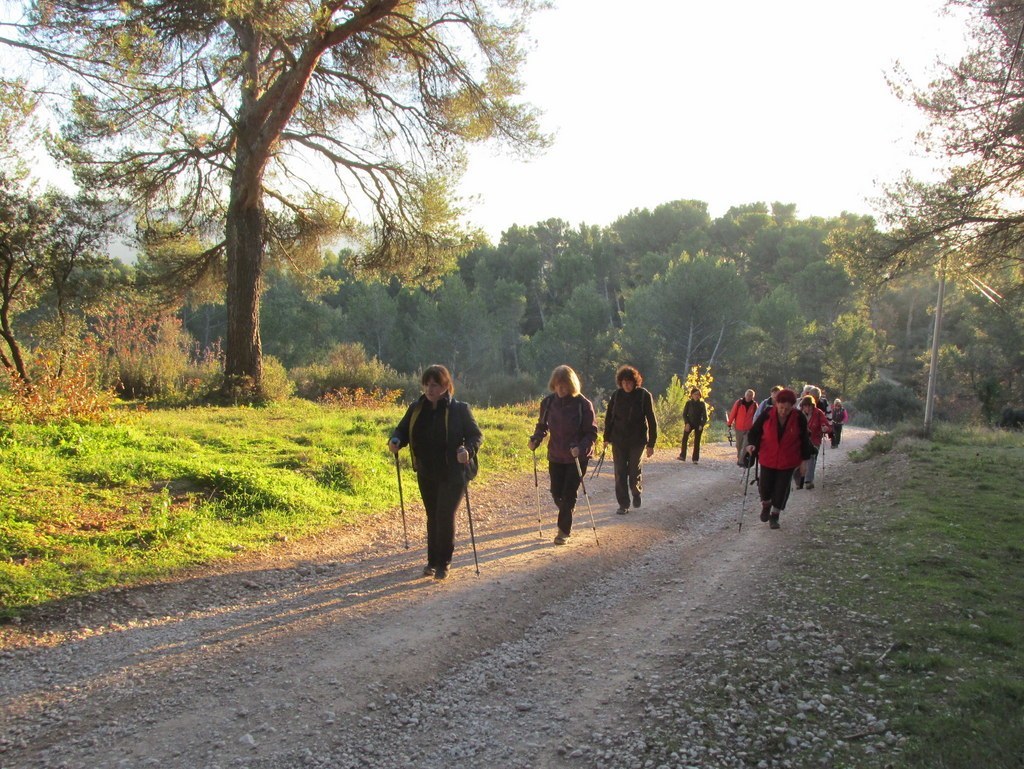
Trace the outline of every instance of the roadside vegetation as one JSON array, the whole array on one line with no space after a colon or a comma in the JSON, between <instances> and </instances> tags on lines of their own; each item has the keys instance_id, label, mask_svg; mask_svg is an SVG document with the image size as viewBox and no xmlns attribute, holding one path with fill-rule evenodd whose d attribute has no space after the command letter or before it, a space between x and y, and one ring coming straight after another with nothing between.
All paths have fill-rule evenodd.
<instances>
[{"instance_id":1,"label":"roadside vegetation","mask_svg":"<svg viewBox=\"0 0 1024 769\"><path fill-rule=\"evenodd\" d=\"M132 412L97 423L7 424L0 426L0 549L0 616L13 616L32 606L71 595L167 575L178 569L318 532L399 507L392 455L385 450L385 440L403 412L403 407L337 408L294 399L265 407L190 408ZM480 484L497 474L526 470L529 459L524 443L536 414L530 407L502 407L474 411L487 437L482 453ZM412 479L406 451L400 460Z\"/></svg>"},{"instance_id":2,"label":"roadside vegetation","mask_svg":"<svg viewBox=\"0 0 1024 769\"><path fill-rule=\"evenodd\" d=\"M1024 441L1021 434L939 425L930 440L905 427L875 437L862 454L889 462L905 462L905 471L890 473L877 466L872 471L879 483L864 511L839 506L815 518L820 540L833 546L808 550L795 578L821 586L815 605L855 610L877 618L892 638L884 656L854 675L873 689L875 700L889 702L889 728L907 738L896 766L920 769L939 767L1020 767L1024 750L1024 516L1018 502L1024 483ZM849 672L835 671L836 690L852 682ZM830 573L828 583L808 575Z\"/></svg>"}]
</instances>

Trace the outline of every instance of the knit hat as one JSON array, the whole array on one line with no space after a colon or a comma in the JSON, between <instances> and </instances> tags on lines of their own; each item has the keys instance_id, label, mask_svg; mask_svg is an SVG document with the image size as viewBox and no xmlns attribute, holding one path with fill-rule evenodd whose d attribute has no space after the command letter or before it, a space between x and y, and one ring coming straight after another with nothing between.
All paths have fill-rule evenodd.
<instances>
[{"instance_id":1,"label":"knit hat","mask_svg":"<svg viewBox=\"0 0 1024 769\"><path fill-rule=\"evenodd\" d=\"M794 391L788 388L784 388L776 394L774 400L776 404L783 403L795 404L797 399Z\"/></svg>"}]
</instances>

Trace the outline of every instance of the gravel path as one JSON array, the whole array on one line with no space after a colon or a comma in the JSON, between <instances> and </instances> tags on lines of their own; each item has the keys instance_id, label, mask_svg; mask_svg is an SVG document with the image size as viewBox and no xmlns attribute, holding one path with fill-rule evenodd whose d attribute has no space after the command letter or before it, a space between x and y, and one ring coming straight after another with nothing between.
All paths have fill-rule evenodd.
<instances>
[{"instance_id":1,"label":"gravel path","mask_svg":"<svg viewBox=\"0 0 1024 769\"><path fill-rule=\"evenodd\" d=\"M699 466L674 460L675 452L660 451L646 465L644 506L618 517L609 473L588 483L599 543L582 498L569 546L552 546L554 509L542 494L544 536L539 538L533 476L471 488L480 570L477 576L466 530L460 534L452 575L443 582L423 578L422 509L409 507L411 550L402 547L400 518L304 541L175 580L68 602L0 633L0 767L330 767L340 769L462 766L482 769L887 766L902 744L885 722L886 705L875 689L890 642L884 622L869 615L809 600L852 576L793 566L807 550L847 552L859 520L841 515L862 494L872 470L846 463L846 451L863 444L870 433L848 427L842 448L828 453L827 480L813 491L794 492L778 532L757 521L756 491L748 495L743 530L737 533L743 483L729 446L709 445ZM841 513L827 539L815 533L813 518L828 511Z\"/></svg>"}]
</instances>

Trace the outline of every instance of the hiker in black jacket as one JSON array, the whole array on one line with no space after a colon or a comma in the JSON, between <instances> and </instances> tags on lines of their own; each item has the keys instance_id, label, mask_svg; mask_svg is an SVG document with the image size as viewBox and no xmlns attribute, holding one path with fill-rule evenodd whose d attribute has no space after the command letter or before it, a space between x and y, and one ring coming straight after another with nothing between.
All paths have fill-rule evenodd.
<instances>
[{"instance_id":1,"label":"hiker in black jacket","mask_svg":"<svg viewBox=\"0 0 1024 769\"><path fill-rule=\"evenodd\" d=\"M629 510L631 496L634 509L641 507L642 477L642 464L645 454L649 459L653 454L657 439L657 421L653 406L653 398L650 392L642 387L643 378L636 368L624 364L616 372L617 390L612 394L607 407L604 424L604 442L612 446L615 480L615 493L619 506L617 513L624 516Z\"/></svg>"},{"instance_id":2,"label":"hiker in black jacket","mask_svg":"<svg viewBox=\"0 0 1024 769\"><path fill-rule=\"evenodd\" d=\"M422 374L423 395L409 407L390 438L388 447L395 455L404 446L408 445L426 513L427 527L427 563L422 574L439 579L447 577L454 548L455 532L455 515L465 494L468 467L475 467L475 457L484 438L467 404L455 399L451 375L444 365L435 364L428 367Z\"/></svg>"},{"instance_id":3,"label":"hiker in black jacket","mask_svg":"<svg viewBox=\"0 0 1024 769\"><path fill-rule=\"evenodd\" d=\"M685 461L689 436L693 432L694 440L692 459L693 464L699 463L702 432L708 420L707 404L702 400L702 391L695 386L690 393L690 397L684 405L683 414L683 420L684 424L680 454L678 459Z\"/></svg>"}]
</instances>

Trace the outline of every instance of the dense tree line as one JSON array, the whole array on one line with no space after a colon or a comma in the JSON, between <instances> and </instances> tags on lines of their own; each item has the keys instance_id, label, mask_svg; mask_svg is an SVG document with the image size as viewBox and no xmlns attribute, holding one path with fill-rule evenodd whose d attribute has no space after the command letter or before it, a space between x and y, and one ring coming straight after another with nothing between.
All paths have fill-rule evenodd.
<instances>
[{"instance_id":1,"label":"dense tree line","mask_svg":"<svg viewBox=\"0 0 1024 769\"><path fill-rule=\"evenodd\" d=\"M906 83L907 93L932 120L931 146L953 162L947 178L928 184L909 179L889 190L881 221L855 214L801 220L792 204L747 203L712 219L704 202L684 200L626 213L606 227L551 220L506 229L497 244L467 241L451 192L466 144L493 137L522 152L545 146L530 108L518 102L519 39L539 2L515 0L508 15L494 13L498 4L456 3L466 14L445 14L446 3L412 7L394 1L323 5L325 15L292 13L289 4L209 6L187 14L178 3L21 2L27 14L1 41L75 76L41 90L0 76L0 362L18 387L31 387L42 365L51 379L87 352L97 380L131 397L204 391L189 384L219 365L223 394L234 379L267 390L263 351L271 356L269 380L293 380L304 395L344 384L406 383L430 362L446 362L469 398L499 403L536 397L553 365L571 362L595 396L610 388L615 364L632 361L657 392L695 365L712 366L720 405L750 385L762 393L773 383L819 382L833 395L896 403L909 414L923 395L939 271L950 280L942 336L938 415L994 418L1002 404L1024 402L1021 256L1022 218L1015 207L1024 175L1020 138L1020 29L1024 28L1024 3L971 0L976 50L923 90ZM36 101L65 87L64 124L49 142L90 194L71 197L31 185L24 156L8 148L30 146L41 132L31 124ZM299 147L348 180L323 190L287 161ZM142 257L129 267L107 256L108 242L130 214ZM330 254L322 243L341 234L351 247ZM367 221L350 216L359 198L373 210ZM288 183L305 176L307 194Z\"/></svg>"},{"instance_id":2,"label":"dense tree line","mask_svg":"<svg viewBox=\"0 0 1024 769\"><path fill-rule=\"evenodd\" d=\"M750 385L762 393L775 383L820 382L831 394L855 399L878 375L923 394L936 288L934 278L922 274L879 287L852 277L828 247L837 234L875 226L869 217L847 214L831 219L799 219L792 205L743 204L714 219L703 202L690 200L629 212L604 228L552 220L507 229L497 244L481 244L458 261L457 268L429 287L355 278L338 257L314 278L279 270L272 275L264 303L264 339L267 351L291 369L317 362L335 346L352 342L395 371L410 374L437 360L449 364L465 393L484 402L522 401L541 393L551 368L567 361L580 372L589 391L599 394L611 388L613 367L626 360L641 368L654 392L663 392L674 374L684 378L693 364L714 367L717 400L721 405ZM994 307L969 285L952 289L947 302L942 394L945 413L993 413L1001 403L1021 399L1019 307ZM213 341L224 313L215 305L185 308L187 326L197 338Z\"/></svg>"}]
</instances>

